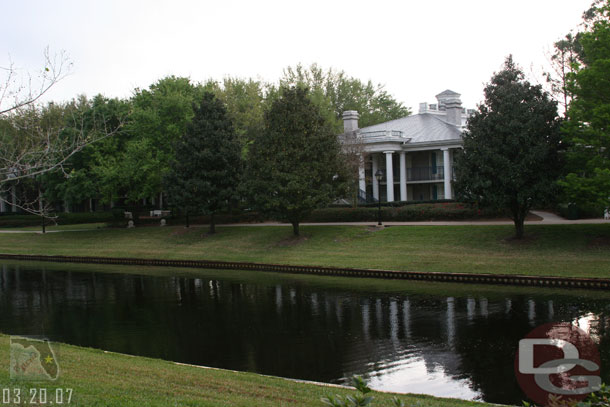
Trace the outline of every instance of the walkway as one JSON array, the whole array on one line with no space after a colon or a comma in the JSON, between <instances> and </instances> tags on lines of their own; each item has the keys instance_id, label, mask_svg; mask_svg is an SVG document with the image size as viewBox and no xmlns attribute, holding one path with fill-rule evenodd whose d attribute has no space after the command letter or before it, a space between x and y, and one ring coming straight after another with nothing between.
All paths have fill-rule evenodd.
<instances>
[{"instance_id":1,"label":"walkway","mask_svg":"<svg viewBox=\"0 0 610 407\"><path fill-rule=\"evenodd\" d=\"M384 221L382 225L389 226L453 226L476 225L513 225L513 220L500 220L478 221L420 221L404 222ZM531 211L531 213L542 218L541 220L535 220L525 221L525 225L541 225L576 224L610 224L610 220L596 219L590 219L568 220L549 212L539 211ZM317 223L301 223L300 226L323 226L336 225L340 226L359 225L375 225L377 222L339 222ZM226 224L218 226L228 226L232 227L241 226L291 226L291 224L274 222L267 222L263 223L237 224Z\"/></svg>"},{"instance_id":2,"label":"walkway","mask_svg":"<svg viewBox=\"0 0 610 407\"><path fill-rule=\"evenodd\" d=\"M384 221L383 226L455 226L478 225L513 225L512 220L491 220L489 221L425 221L403 222ZM610 220L598 219L590 219L568 220L549 212L539 211L531 211L531 213L542 218L541 220L532 220L524 222L527 225L559 225L582 224L610 224ZM373 226L377 223L371 221L367 222L354 222L302 223L299 226ZM264 222L262 223L247 223L219 224L216 226L229 227L261 227L274 226L291 227L292 225L288 223L272 222ZM8 230L0 230L0 234L41 233L39 230ZM72 232L89 231L98 230L100 229L77 229L67 230L48 230L47 233ZM192 225L192 227L206 227L209 225Z\"/></svg>"}]
</instances>

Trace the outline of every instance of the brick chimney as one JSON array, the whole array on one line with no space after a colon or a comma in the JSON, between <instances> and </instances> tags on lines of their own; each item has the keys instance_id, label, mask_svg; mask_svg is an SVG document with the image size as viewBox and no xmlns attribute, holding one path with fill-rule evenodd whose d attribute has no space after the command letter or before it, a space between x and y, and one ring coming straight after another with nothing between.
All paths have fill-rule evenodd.
<instances>
[{"instance_id":1,"label":"brick chimney","mask_svg":"<svg viewBox=\"0 0 610 407\"><path fill-rule=\"evenodd\" d=\"M358 125L359 115L357 111L351 110L349 111L344 111L342 117L343 117L344 129L344 133L355 131L358 129Z\"/></svg>"},{"instance_id":2,"label":"brick chimney","mask_svg":"<svg viewBox=\"0 0 610 407\"><path fill-rule=\"evenodd\" d=\"M437 95L436 95L439 105L439 110L445 110L446 114L446 121L451 124L458 126L462 126L462 103L460 99L461 94L449 90L447 90Z\"/></svg>"}]
</instances>

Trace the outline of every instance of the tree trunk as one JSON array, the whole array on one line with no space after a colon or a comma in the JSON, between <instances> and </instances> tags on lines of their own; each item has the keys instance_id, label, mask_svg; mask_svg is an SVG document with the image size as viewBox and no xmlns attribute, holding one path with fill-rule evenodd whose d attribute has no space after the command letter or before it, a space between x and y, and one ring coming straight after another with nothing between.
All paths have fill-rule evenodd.
<instances>
[{"instance_id":1,"label":"tree trunk","mask_svg":"<svg viewBox=\"0 0 610 407\"><path fill-rule=\"evenodd\" d=\"M524 217L514 218L515 230L515 238L518 239L522 239L524 234Z\"/></svg>"},{"instance_id":2,"label":"tree trunk","mask_svg":"<svg viewBox=\"0 0 610 407\"><path fill-rule=\"evenodd\" d=\"M186 211L185 222L185 227L188 228L190 227L189 220L189 215L188 211Z\"/></svg>"},{"instance_id":3,"label":"tree trunk","mask_svg":"<svg viewBox=\"0 0 610 407\"><path fill-rule=\"evenodd\" d=\"M216 233L215 224L215 218L213 212L210 217L210 226L209 233L212 234Z\"/></svg>"},{"instance_id":4,"label":"tree trunk","mask_svg":"<svg viewBox=\"0 0 610 407\"><path fill-rule=\"evenodd\" d=\"M295 236L299 236L299 222L297 221L291 221L293 228L293 233Z\"/></svg>"}]
</instances>

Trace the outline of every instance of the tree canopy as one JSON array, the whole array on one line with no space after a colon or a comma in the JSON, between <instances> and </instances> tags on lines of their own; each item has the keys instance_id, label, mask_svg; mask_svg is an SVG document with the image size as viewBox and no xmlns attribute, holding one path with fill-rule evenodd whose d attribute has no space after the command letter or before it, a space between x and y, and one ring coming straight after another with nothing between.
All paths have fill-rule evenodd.
<instances>
[{"instance_id":1,"label":"tree canopy","mask_svg":"<svg viewBox=\"0 0 610 407\"><path fill-rule=\"evenodd\" d=\"M315 63L306 68L299 64L294 67L289 67L284 70L284 74L280 81L280 86L301 86L309 88L312 100L321 108L323 114L331 121L335 133L341 133L343 128L342 121L342 112L349 110L357 110L360 116L359 127L365 127L407 116L411 113L409 109L392 97L381 84L374 85L372 81L363 82L359 79L349 76L343 71L336 71L331 68L325 71Z\"/></svg>"},{"instance_id":2,"label":"tree canopy","mask_svg":"<svg viewBox=\"0 0 610 407\"><path fill-rule=\"evenodd\" d=\"M568 119L563 127L564 138L568 145L566 175L560 182L570 202L581 203L592 203L605 207L610 206L610 2L597 0L585 14L585 29L575 37L578 51L576 62L572 64L573 71L567 75L567 87L572 97L567 113Z\"/></svg>"}]
</instances>

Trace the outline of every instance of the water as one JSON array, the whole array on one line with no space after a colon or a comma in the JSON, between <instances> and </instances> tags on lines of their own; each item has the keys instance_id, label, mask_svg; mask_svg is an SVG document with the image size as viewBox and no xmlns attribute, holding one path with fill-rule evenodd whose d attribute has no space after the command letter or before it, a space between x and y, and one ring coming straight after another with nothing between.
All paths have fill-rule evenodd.
<instances>
[{"instance_id":1,"label":"water","mask_svg":"<svg viewBox=\"0 0 610 407\"><path fill-rule=\"evenodd\" d=\"M572 291L321 277L252 272L181 270L177 269L25 263L3 263L0 269L0 333L43 335L60 342L187 363L332 383L347 383L353 374L363 375L375 389L399 392L412 392L492 402L517 404L524 398L514 378L513 360L518 341L535 326L552 321L568 321L578 324L592 335L602 353L602 380L610 383L610 332L610 293Z\"/></svg>"}]
</instances>

